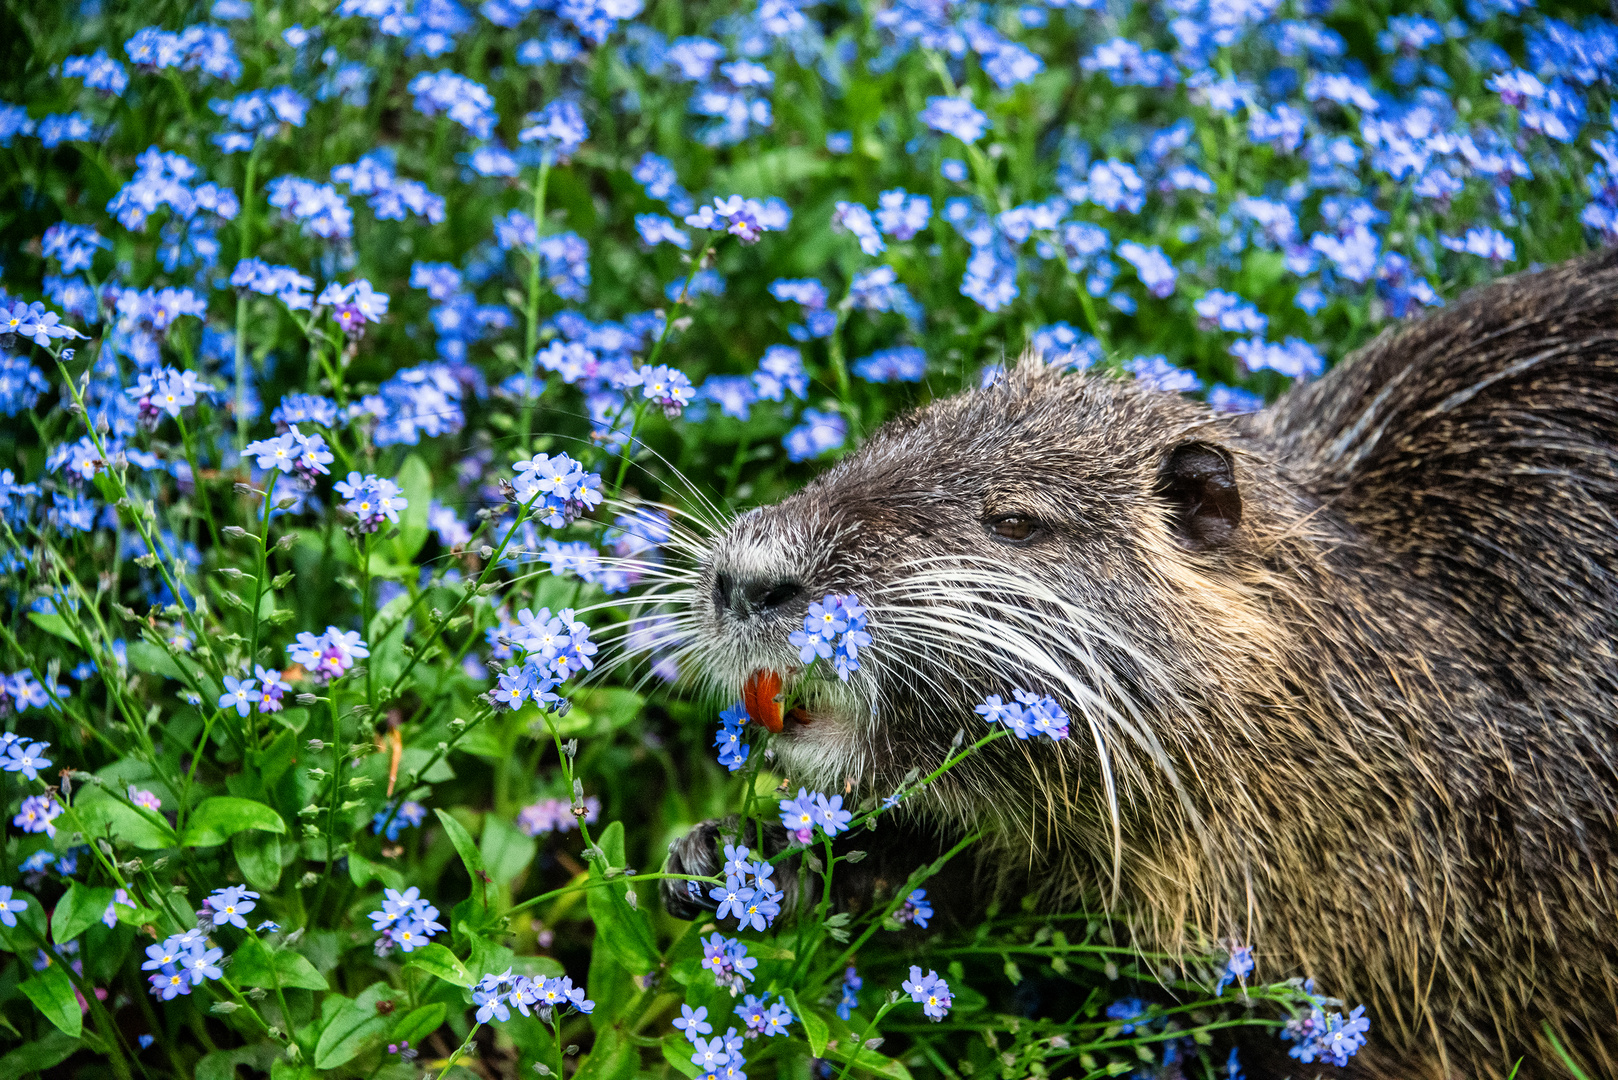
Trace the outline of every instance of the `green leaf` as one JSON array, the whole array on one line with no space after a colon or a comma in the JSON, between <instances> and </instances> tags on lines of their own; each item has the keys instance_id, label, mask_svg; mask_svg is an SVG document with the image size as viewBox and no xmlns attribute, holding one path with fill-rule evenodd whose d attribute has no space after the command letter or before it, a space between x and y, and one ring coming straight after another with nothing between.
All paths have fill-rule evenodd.
<instances>
[{"instance_id":1,"label":"green leaf","mask_svg":"<svg viewBox=\"0 0 1618 1080\"><path fill-rule=\"evenodd\" d=\"M278 885L282 871L280 840L274 833L252 830L237 833L231 837L231 844L237 863L247 882L260 892L272 892Z\"/></svg>"},{"instance_id":2,"label":"green leaf","mask_svg":"<svg viewBox=\"0 0 1618 1080\"><path fill-rule=\"evenodd\" d=\"M38 1040L18 1047L0 1058L0 1080L16 1080L25 1075L41 1073L52 1068L68 1058L84 1044L80 1039L71 1037L60 1031L52 1029Z\"/></svg>"},{"instance_id":3,"label":"green leaf","mask_svg":"<svg viewBox=\"0 0 1618 1080\"><path fill-rule=\"evenodd\" d=\"M0 926L0 947L12 952L31 956L40 942L46 939L46 920L44 912L37 899L29 892L17 888L11 894L11 901L22 900L27 906L24 911L14 913L18 924L13 927Z\"/></svg>"},{"instance_id":4,"label":"green leaf","mask_svg":"<svg viewBox=\"0 0 1618 1080\"><path fill-rule=\"evenodd\" d=\"M278 981L281 988L299 988L324 991L330 987L326 980L305 957L295 951L283 949L273 951L258 938L249 936L234 954L232 971L236 981L243 985L274 988Z\"/></svg>"},{"instance_id":5,"label":"green leaf","mask_svg":"<svg viewBox=\"0 0 1618 1080\"><path fill-rule=\"evenodd\" d=\"M126 656L131 667L139 671L159 675L176 680L184 681L184 674L168 653L158 646L146 641L135 641L127 643Z\"/></svg>"},{"instance_id":6,"label":"green leaf","mask_svg":"<svg viewBox=\"0 0 1618 1080\"><path fill-rule=\"evenodd\" d=\"M307 1062L291 1063L283 1057L275 1060L272 1065L270 1071L271 1080L312 1080L314 1073L313 1067Z\"/></svg>"},{"instance_id":7,"label":"green leaf","mask_svg":"<svg viewBox=\"0 0 1618 1080\"><path fill-rule=\"evenodd\" d=\"M682 1034L674 1033L665 1036L661 1043L661 1050L665 1060L678 1071L693 1080L702 1073L701 1068L691 1061L691 1044Z\"/></svg>"},{"instance_id":8,"label":"green leaf","mask_svg":"<svg viewBox=\"0 0 1618 1080\"><path fill-rule=\"evenodd\" d=\"M472 896L475 907L486 908L485 867L480 853L471 835L461 823L443 809L435 809L435 813L462 860L472 881Z\"/></svg>"},{"instance_id":9,"label":"green leaf","mask_svg":"<svg viewBox=\"0 0 1618 1080\"><path fill-rule=\"evenodd\" d=\"M626 1038L618 1027L614 1026L600 1032L589 1055L581 1064L572 1080L627 1080L636 1073L640 1062L635 1046Z\"/></svg>"},{"instance_id":10,"label":"green leaf","mask_svg":"<svg viewBox=\"0 0 1618 1080\"><path fill-rule=\"evenodd\" d=\"M401 1018L394 1027L390 1035L390 1042L408 1042L413 1046L417 1046L443 1024L447 1014L447 1005L442 1002L433 1002L412 1010Z\"/></svg>"},{"instance_id":11,"label":"green leaf","mask_svg":"<svg viewBox=\"0 0 1618 1080\"><path fill-rule=\"evenodd\" d=\"M20 989L40 1011L58 1030L72 1038L78 1038L82 1032L82 1016L72 984L62 967L53 962L42 971L22 983Z\"/></svg>"},{"instance_id":12,"label":"green leaf","mask_svg":"<svg viewBox=\"0 0 1618 1080\"><path fill-rule=\"evenodd\" d=\"M28 617L34 624L47 632L73 643L78 644L78 638L73 631L72 626L65 617L57 613L49 613L31 612Z\"/></svg>"},{"instance_id":13,"label":"green leaf","mask_svg":"<svg viewBox=\"0 0 1618 1080\"><path fill-rule=\"evenodd\" d=\"M371 1040L388 1032L387 1019L377 1011L377 1004L383 1000L391 1000L396 992L384 982L379 982L361 992L356 999L344 1002L324 1026L314 1054L314 1066L321 1070L336 1068L355 1058Z\"/></svg>"},{"instance_id":14,"label":"green leaf","mask_svg":"<svg viewBox=\"0 0 1618 1080\"><path fill-rule=\"evenodd\" d=\"M350 852L348 856L349 872L351 879L357 887L364 887L373 880L380 879L388 887L402 890L404 886L403 875L394 867L384 864L374 863L355 852Z\"/></svg>"},{"instance_id":15,"label":"green leaf","mask_svg":"<svg viewBox=\"0 0 1618 1080\"><path fill-rule=\"evenodd\" d=\"M508 885L527 869L537 853L537 841L501 818L489 814L485 820L481 841L481 854L490 875L497 884Z\"/></svg>"},{"instance_id":16,"label":"green leaf","mask_svg":"<svg viewBox=\"0 0 1618 1080\"><path fill-rule=\"evenodd\" d=\"M167 822L155 812L143 812L102 792L91 789L79 799L75 807L85 824L89 840L109 836L113 842L126 844L146 850L157 850L179 846L179 840Z\"/></svg>"},{"instance_id":17,"label":"green leaf","mask_svg":"<svg viewBox=\"0 0 1618 1080\"><path fill-rule=\"evenodd\" d=\"M812 1054L816 1057L825 1057L824 1051L829 1037L829 1030L825 1020L816 1013L801 1007L793 990L789 989L782 992L783 1000L803 1025L806 1037Z\"/></svg>"},{"instance_id":18,"label":"green leaf","mask_svg":"<svg viewBox=\"0 0 1618 1080\"><path fill-rule=\"evenodd\" d=\"M274 1043L267 1042L211 1052L198 1061L191 1080L239 1080L237 1070L240 1065L247 1064L259 1072L269 1072L273 1063L282 1053L281 1047Z\"/></svg>"},{"instance_id":19,"label":"green leaf","mask_svg":"<svg viewBox=\"0 0 1618 1080\"><path fill-rule=\"evenodd\" d=\"M275 810L263 803L231 796L217 796L203 801L189 817L182 841L186 847L206 847L221 845L230 837L241 832L254 830L278 834L286 833L286 823Z\"/></svg>"},{"instance_id":20,"label":"green leaf","mask_svg":"<svg viewBox=\"0 0 1618 1080\"><path fill-rule=\"evenodd\" d=\"M72 940L90 926L100 921L113 897L113 888L91 888L75 881L58 902L51 916L52 940L60 945Z\"/></svg>"},{"instance_id":21,"label":"green leaf","mask_svg":"<svg viewBox=\"0 0 1618 1080\"><path fill-rule=\"evenodd\" d=\"M625 898L629 887L627 882L597 884L606 881L601 860L592 860L589 869L590 887L586 890L587 906L598 933L598 941L604 942L614 957L633 974L645 975L657 965L659 958L646 916L637 909L632 909ZM616 820L598 835L597 845L605 855L607 864L618 869L626 865L623 823Z\"/></svg>"},{"instance_id":22,"label":"green leaf","mask_svg":"<svg viewBox=\"0 0 1618 1080\"><path fill-rule=\"evenodd\" d=\"M395 480L409 504L400 512L399 535L393 542L398 561L408 563L419 551L424 544L428 534L427 516L432 495L432 477L428 467L419 455L412 454L400 465Z\"/></svg>"},{"instance_id":23,"label":"green leaf","mask_svg":"<svg viewBox=\"0 0 1618 1080\"><path fill-rule=\"evenodd\" d=\"M442 980L464 988L469 988L477 981L460 960L444 945L433 943L415 949L406 956L406 966L418 968Z\"/></svg>"}]
</instances>

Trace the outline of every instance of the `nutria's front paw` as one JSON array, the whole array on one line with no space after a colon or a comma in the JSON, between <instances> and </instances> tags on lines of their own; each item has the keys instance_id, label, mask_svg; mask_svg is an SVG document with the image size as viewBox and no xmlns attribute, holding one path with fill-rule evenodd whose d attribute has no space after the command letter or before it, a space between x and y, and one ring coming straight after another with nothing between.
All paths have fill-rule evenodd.
<instances>
[{"instance_id":1,"label":"nutria's front paw","mask_svg":"<svg viewBox=\"0 0 1618 1080\"><path fill-rule=\"evenodd\" d=\"M699 824L686 835L670 844L665 872L708 877L716 875L724 861L719 849L720 822L711 820ZM661 884L665 909L676 918L694 921L716 910L718 904L709 897L709 888L703 882L666 878Z\"/></svg>"},{"instance_id":2,"label":"nutria's front paw","mask_svg":"<svg viewBox=\"0 0 1618 1080\"><path fill-rule=\"evenodd\" d=\"M765 825L762 830L763 849L757 850L760 837L758 827L750 825L748 843L744 843L737 817L701 822L685 836L671 844L665 869L668 873L724 878L727 859L726 845L743 844L747 854L737 856L750 860L771 859L787 848L790 840L779 825ZM665 878L662 889L665 909L676 918L696 920L716 911L719 903L711 897L712 885L703 882ZM783 915L790 916L798 901L797 860L793 857L780 864L772 885L782 893L780 901Z\"/></svg>"}]
</instances>

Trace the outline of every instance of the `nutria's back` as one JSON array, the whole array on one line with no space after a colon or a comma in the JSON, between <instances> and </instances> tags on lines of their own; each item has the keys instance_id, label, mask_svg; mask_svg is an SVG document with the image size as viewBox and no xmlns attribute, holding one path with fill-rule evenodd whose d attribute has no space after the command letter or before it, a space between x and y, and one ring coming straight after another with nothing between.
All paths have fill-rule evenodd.
<instances>
[{"instance_id":1,"label":"nutria's back","mask_svg":"<svg viewBox=\"0 0 1618 1080\"><path fill-rule=\"evenodd\" d=\"M1378 342L1260 415L1231 420L1176 396L1024 361L998 385L935 403L876 432L862 449L785 502L744 516L713 544L698 605L698 645L708 676L731 697L752 670L795 663L784 637L808 597L855 591L870 607L874 644L855 679L811 700L811 723L788 727L774 747L796 781L884 794L912 767L933 767L982 696L1023 684L1057 694L1075 718L1075 738L1059 746L1003 741L945 778L913 813L940 833L987 828L1002 865L1036 869L1053 904L1098 891L1122 898L1146 937L1170 948L1194 932L1251 941L1266 975L1308 974L1343 997L1367 1003L1375 1042L1357 1068L1386 1077L1505 1077L1515 1056L1529 1054L1523 1077L1552 1073L1546 1022L1595 1075L1618 1077L1618 718L1618 256L1607 255L1498 283Z\"/></svg>"}]
</instances>

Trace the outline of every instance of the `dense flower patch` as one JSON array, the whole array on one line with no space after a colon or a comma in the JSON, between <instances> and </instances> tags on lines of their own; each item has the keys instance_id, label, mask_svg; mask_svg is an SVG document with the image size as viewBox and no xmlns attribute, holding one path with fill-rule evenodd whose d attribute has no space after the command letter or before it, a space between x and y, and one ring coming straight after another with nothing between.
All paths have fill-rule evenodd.
<instances>
[{"instance_id":1,"label":"dense flower patch","mask_svg":"<svg viewBox=\"0 0 1618 1080\"><path fill-rule=\"evenodd\" d=\"M942 770L875 796L812 791L782 776L747 720L779 723L806 680L847 681L883 637L857 595L823 597L789 638L803 665L796 688L750 686L742 703L700 701L681 667L681 623L657 598L718 512L778 499L907 405L991 380L1019 352L1251 411L1371 337L1483 280L1618 241L1618 31L1592 8L1481 0L1388 13L1362 0L1045 0L1020 4L757 2L643 6L642 0L339 0L335 5L214 0L175 15L89 0L18 11L25 38L0 90L0 595L0 796L11 824L0 859L0 1017L22 1044L0 1063L14 1072L93 1063L115 1075L227 1076L240 1064L277 1076L564 1075L798 1076L1243 1074L1231 1034L1280 1039L1300 1065L1347 1062L1377 1023L1228 940L1167 969L1133 951L1107 919L995 910L966 945L933 922L926 867L856 918L813 901L788 921L785 858L829 884L879 820L989 741L1068 739L1071 708L1039 687L1006 686L983 701ZM719 910L691 924L658 909L661 852L699 820L728 813L785 830L792 847L775 857L731 836L720 873L681 886Z\"/></svg>"}]
</instances>

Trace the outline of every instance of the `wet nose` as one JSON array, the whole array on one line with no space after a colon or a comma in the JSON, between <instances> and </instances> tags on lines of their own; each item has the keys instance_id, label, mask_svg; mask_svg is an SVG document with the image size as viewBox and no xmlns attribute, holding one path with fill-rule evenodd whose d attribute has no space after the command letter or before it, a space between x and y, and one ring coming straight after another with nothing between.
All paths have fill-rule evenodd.
<instances>
[{"instance_id":1,"label":"wet nose","mask_svg":"<svg viewBox=\"0 0 1618 1080\"><path fill-rule=\"evenodd\" d=\"M803 585L795 579L781 577L739 577L723 571L715 575L714 590L714 601L716 608L721 614L727 611L739 619L745 620L768 615L803 595Z\"/></svg>"}]
</instances>

